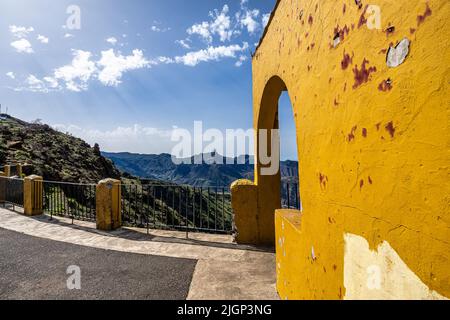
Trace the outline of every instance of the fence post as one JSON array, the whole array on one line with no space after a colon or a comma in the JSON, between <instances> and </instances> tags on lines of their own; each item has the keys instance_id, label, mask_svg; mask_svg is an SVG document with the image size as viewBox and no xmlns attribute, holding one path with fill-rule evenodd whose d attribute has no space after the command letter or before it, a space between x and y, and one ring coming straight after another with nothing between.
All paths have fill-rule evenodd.
<instances>
[{"instance_id":1,"label":"fence post","mask_svg":"<svg viewBox=\"0 0 450 320\"><path fill-rule=\"evenodd\" d=\"M111 179L106 179L99 182L96 187L96 217L97 229L105 231L114 230L120 228L122 224L121 209L121 183L119 180Z\"/></svg>"},{"instance_id":2,"label":"fence post","mask_svg":"<svg viewBox=\"0 0 450 320\"><path fill-rule=\"evenodd\" d=\"M5 165L4 168L4 176L6 177L10 177L11 173L11 166L9 165Z\"/></svg>"},{"instance_id":3,"label":"fence post","mask_svg":"<svg viewBox=\"0 0 450 320\"><path fill-rule=\"evenodd\" d=\"M246 180L238 180L232 184L231 188L232 200L232 205L234 216L235 241L239 244L259 244L260 239L259 238L260 228L258 218L258 191L257 187L253 182Z\"/></svg>"},{"instance_id":4,"label":"fence post","mask_svg":"<svg viewBox=\"0 0 450 320\"><path fill-rule=\"evenodd\" d=\"M43 212L43 177L32 175L25 178L23 186L24 190L23 189L24 205L24 214L28 216L32 216L41 215Z\"/></svg>"}]
</instances>

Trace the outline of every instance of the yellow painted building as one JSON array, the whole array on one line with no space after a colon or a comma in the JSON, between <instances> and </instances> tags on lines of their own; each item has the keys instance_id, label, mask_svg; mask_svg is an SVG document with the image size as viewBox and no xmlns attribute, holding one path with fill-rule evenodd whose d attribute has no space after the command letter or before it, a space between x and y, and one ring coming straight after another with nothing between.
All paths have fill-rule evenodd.
<instances>
[{"instance_id":1,"label":"yellow painted building","mask_svg":"<svg viewBox=\"0 0 450 320\"><path fill-rule=\"evenodd\" d=\"M450 169L450 4L449 0L409 1L376 0L372 2L349 0L280 0L277 4L263 38L253 58L254 129L277 129L278 100L282 91L287 90L292 101L297 134L302 212L280 210L280 177L261 175L262 165L257 157L254 182L238 181L232 187L239 243L277 244L277 288L282 299L439 299L450 298Z\"/></svg>"}]
</instances>

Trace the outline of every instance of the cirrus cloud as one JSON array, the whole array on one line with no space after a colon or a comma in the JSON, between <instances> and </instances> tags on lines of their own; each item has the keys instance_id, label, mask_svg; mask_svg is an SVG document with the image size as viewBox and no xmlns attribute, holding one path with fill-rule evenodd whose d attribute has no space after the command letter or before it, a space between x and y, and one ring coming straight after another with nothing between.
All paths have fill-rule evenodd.
<instances>
[{"instance_id":1,"label":"cirrus cloud","mask_svg":"<svg viewBox=\"0 0 450 320\"><path fill-rule=\"evenodd\" d=\"M208 48L197 51L190 52L183 56L178 56L174 59L176 63L181 63L187 66L193 67L197 65L202 62L214 61L218 61L223 58L236 58L237 54L243 52L249 48L248 43L244 42L242 46L238 45L222 46L215 47L209 46Z\"/></svg>"}]
</instances>

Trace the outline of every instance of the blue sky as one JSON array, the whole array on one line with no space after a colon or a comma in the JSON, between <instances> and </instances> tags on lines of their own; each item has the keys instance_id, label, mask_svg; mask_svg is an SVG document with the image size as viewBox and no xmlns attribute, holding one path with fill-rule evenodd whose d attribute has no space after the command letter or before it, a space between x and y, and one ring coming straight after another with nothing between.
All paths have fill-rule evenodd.
<instances>
[{"instance_id":1,"label":"blue sky","mask_svg":"<svg viewBox=\"0 0 450 320\"><path fill-rule=\"evenodd\" d=\"M240 128L249 129L252 125L251 53L260 38L269 14L276 0L221 1L215 0L182 1L178 0L83 1L25 0L2 0L0 4L0 48L2 55L0 66L0 94L3 111L7 105L11 114L28 121L37 119L82 138L90 143L99 142L103 150L154 153L170 152L171 147L169 134L173 127L192 129L194 121L202 120L205 128ZM295 158L295 133L288 98L282 98L281 111L283 158ZM80 9L80 19L70 19L75 11L66 12L72 4ZM79 21L80 29L72 27Z\"/></svg>"}]
</instances>

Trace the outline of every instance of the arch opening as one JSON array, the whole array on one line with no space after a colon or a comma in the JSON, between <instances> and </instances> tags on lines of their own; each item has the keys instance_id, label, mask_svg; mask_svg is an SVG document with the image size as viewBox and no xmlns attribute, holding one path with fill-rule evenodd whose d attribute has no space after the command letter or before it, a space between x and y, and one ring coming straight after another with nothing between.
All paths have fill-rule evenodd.
<instances>
[{"instance_id":1,"label":"arch opening","mask_svg":"<svg viewBox=\"0 0 450 320\"><path fill-rule=\"evenodd\" d=\"M301 207L300 185L282 183L282 170L280 170L281 151L280 146L280 120L279 122L280 97L283 109L282 114L287 113L287 122L294 122L292 131L288 128L284 128L289 141L284 141L283 145L290 144L298 145L298 128L294 114L295 112L288 98L286 102L286 96L289 96L287 87L284 81L278 76L274 76L267 83L263 93L258 112L256 125L257 129L257 146L255 182L258 188L258 204L260 228L264 234L264 239L268 241L274 241L274 221L275 211L281 209L289 207L292 210L296 210L300 213ZM274 161L278 161L276 171L269 170L270 174L267 174L267 167L273 167L274 163L266 164L267 157ZM296 165L297 169L296 172L299 172L299 166L297 161ZM293 152L298 154L296 146ZM281 125L285 126L284 118ZM299 180L297 175L294 179ZM287 102L287 106L283 105Z\"/></svg>"},{"instance_id":2,"label":"arch opening","mask_svg":"<svg viewBox=\"0 0 450 320\"><path fill-rule=\"evenodd\" d=\"M290 209L301 210L302 208L300 196L299 171L297 132L294 109L288 91L286 90L281 93L278 104L278 127L280 131L280 157L281 193L281 208L286 209Z\"/></svg>"}]
</instances>

